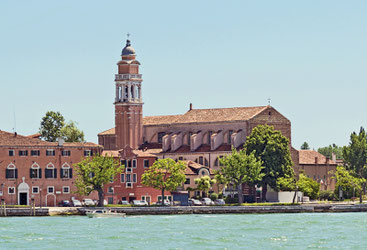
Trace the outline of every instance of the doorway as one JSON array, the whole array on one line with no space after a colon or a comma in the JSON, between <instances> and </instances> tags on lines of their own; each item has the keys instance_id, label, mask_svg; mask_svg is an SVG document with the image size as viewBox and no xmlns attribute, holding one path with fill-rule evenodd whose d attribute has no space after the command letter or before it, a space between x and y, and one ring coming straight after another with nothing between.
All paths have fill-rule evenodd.
<instances>
[{"instance_id":1,"label":"doorway","mask_svg":"<svg viewBox=\"0 0 367 250\"><path fill-rule=\"evenodd\" d=\"M19 194L19 205L28 205L28 203L27 198L28 194L24 192L20 193Z\"/></svg>"}]
</instances>

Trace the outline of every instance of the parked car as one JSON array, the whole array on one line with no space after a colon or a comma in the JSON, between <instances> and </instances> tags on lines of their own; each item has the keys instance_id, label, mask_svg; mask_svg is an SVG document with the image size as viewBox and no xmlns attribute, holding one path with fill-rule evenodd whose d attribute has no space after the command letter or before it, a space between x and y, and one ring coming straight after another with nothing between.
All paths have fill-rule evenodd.
<instances>
[{"instance_id":1,"label":"parked car","mask_svg":"<svg viewBox=\"0 0 367 250\"><path fill-rule=\"evenodd\" d=\"M97 206L98 206L99 201L97 200L93 200L94 205ZM105 199L103 202L104 207L105 206L109 204L108 203Z\"/></svg>"},{"instance_id":2,"label":"parked car","mask_svg":"<svg viewBox=\"0 0 367 250\"><path fill-rule=\"evenodd\" d=\"M148 206L148 205L147 201L141 200L134 200L130 203L133 205L138 206Z\"/></svg>"},{"instance_id":3,"label":"parked car","mask_svg":"<svg viewBox=\"0 0 367 250\"><path fill-rule=\"evenodd\" d=\"M71 205L70 201L68 200L62 200L59 204L59 206L64 207L70 207Z\"/></svg>"},{"instance_id":4,"label":"parked car","mask_svg":"<svg viewBox=\"0 0 367 250\"><path fill-rule=\"evenodd\" d=\"M74 207L81 207L82 205L82 204L79 200L73 199L72 202L71 206L72 205Z\"/></svg>"},{"instance_id":5,"label":"parked car","mask_svg":"<svg viewBox=\"0 0 367 250\"><path fill-rule=\"evenodd\" d=\"M171 204L172 203L168 200L164 200L163 205L166 206L170 206ZM158 205L162 205L162 203L163 202L159 201L154 204Z\"/></svg>"},{"instance_id":6,"label":"parked car","mask_svg":"<svg viewBox=\"0 0 367 250\"><path fill-rule=\"evenodd\" d=\"M125 200L123 200L119 203L122 205L129 205L129 202Z\"/></svg>"},{"instance_id":7,"label":"parked car","mask_svg":"<svg viewBox=\"0 0 367 250\"><path fill-rule=\"evenodd\" d=\"M209 198L202 198L201 201L202 205L209 206L210 205L214 205L214 202Z\"/></svg>"},{"instance_id":8,"label":"parked car","mask_svg":"<svg viewBox=\"0 0 367 250\"><path fill-rule=\"evenodd\" d=\"M215 205L225 205L225 203L224 199L216 199L214 202Z\"/></svg>"},{"instance_id":9,"label":"parked car","mask_svg":"<svg viewBox=\"0 0 367 250\"><path fill-rule=\"evenodd\" d=\"M84 207L85 206L95 206L95 204L93 200L91 199L84 199L82 203Z\"/></svg>"},{"instance_id":10,"label":"parked car","mask_svg":"<svg viewBox=\"0 0 367 250\"><path fill-rule=\"evenodd\" d=\"M202 204L199 200L193 199L189 199L189 203L188 201L189 206L201 206Z\"/></svg>"}]
</instances>

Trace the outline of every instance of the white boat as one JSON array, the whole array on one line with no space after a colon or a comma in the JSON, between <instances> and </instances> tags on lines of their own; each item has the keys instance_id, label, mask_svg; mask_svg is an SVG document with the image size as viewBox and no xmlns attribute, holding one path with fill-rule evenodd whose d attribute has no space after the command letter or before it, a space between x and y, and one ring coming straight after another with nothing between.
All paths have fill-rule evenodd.
<instances>
[{"instance_id":1,"label":"white boat","mask_svg":"<svg viewBox=\"0 0 367 250\"><path fill-rule=\"evenodd\" d=\"M113 212L109 209L97 209L95 210L88 210L86 213L86 215L90 218L101 218L118 217L124 217L127 215L124 213L119 213Z\"/></svg>"}]
</instances>

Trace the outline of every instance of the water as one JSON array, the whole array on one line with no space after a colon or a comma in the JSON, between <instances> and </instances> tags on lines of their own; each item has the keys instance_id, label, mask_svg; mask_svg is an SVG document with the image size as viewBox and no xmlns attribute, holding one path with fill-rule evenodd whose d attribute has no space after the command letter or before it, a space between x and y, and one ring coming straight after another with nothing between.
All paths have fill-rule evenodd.
<instances>
[{"instance_id":1,"label":"water","mask_svg":"<svg viewBox=\"0 0 367 250\"><path fill-rule=\"evenodd\" d=\"M182 215L160 216L134 216L123 218L89 218L80 216L60 217L20 217L0 218L0 249L22 248L33 249L64 249L68 248L73 249L236 249L240 248L259 249L296 249L317 248L330 249L334 248L353 249L367 249L367 213L319 213L317 214L267 214L221 215Z\"/></svg>"}]
</instances>

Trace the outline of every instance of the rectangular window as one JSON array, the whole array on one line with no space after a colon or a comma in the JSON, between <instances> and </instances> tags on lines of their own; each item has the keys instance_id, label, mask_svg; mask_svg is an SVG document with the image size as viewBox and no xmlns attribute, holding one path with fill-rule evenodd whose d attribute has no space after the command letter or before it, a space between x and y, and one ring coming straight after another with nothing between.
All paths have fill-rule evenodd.
<instances>
[{"instance_id":1,"label":"rectangular window","mask_svg":"<svg viewBox=\"0 0 367 250\"><path fill-rule=\"evenodd\" d=\"M137 161L138 160L134 159L132 161L132 166L133 168L137 168Z\"/></svg>"},{"instance_id":2,"label":"rectangular window","mask_svg":"<svg viewBox=\"0 0 367 250\"><path fill-rule=\"evenodd\" d=\"M188 134L187 146L188 144L190 147L191 143L191 137L193 134L194 133L190 132Z\"/></svg>"},{"instance_id":3,"label":"rectangular window","mask_svg":"<svg viewBox=\"0 0 367 250\"><path fill-rule=\"evenodd\" d=\"M28 151L26 150L19 150L19 156L28 156Z\"/></svg>"},{"instance_id":4,"label":"rectangular window","mask_svg":"<svg viewBox=\"0 0 367 250\"><path fill-rule=\"evenodd\" d=\"M126 182L131 182L131 174L126 174Z\"/></svg>"},{"instance_id":5,"label":"rectangular window","mask_svg":"<svg viewBox=\"0 0 367 250\"><path fill-rule=\"evenodd\" d=\"M17 179L18 175L17 177L17 169L15 168L7 168L6 171L6 178L9 179Z\"/></svg>"},{"instance_id":6,"label":"rectangular window","mask_svg":"<svg viewBox=\"0 0 367 250\"><path fill-rule=\"evenodd\" d=\"M91 150L84 150L84 156L87 157L91 156L92 154L91 155Z\"/></svg>"},{"instance_id":7,"label":"rectangular window","mask_svg":"<svg viewBox=\"0 0 367 250\"><path fill-rule=\"evenodd\" d=\"M125 174L121 174L121 183L124 183L125 181Z\"/></svg>"},{"instance_id":8,"label":"rectangular window","mask_svg":"<svg viewBox=\"0 0 367 250\"><path fill-rule=\"evenodd\" d=\"M33 186L32 189L32 194L38 194L39 192L39 187L37 186Z\"/></svg>"},{"instance_id":9,"label":"rectangular window","mask_svg":"<svg viewBox=\"0 0 367 250\"><path fill-rule=\"evenodd\" d=\"M126 168L126 173L131 173L132 172L132 168Z\"/></svg>"},{"instance_id":10,"label":"rectangular window","mask_svg":"<svg viewBox=\"0 0 367 250\"><path fill-rule=\"evenodd\" d=\"M71 154L70 150L62 150L62 156L70 156Z\"/></svg>"},{"instance_id":11,"label":"rectangular window","mask_svg":"<svg viewBox=\"0 0 367 250\"><path fill-rule=\"evenodd\" d=\"M208 133L207 144L211 145L211 137L213 133L212 131L208 131Z\"/></svg>"},{"instance_id":12,"label":"rectangular window","mask_svg":"<svg viewBox=\"0 0 367 250\"><path fill-rule=\"evenodd\" d=\"M184 184L190 184L190 178L186 178L186 180Z\"/></svg>"},{"instance_id":13,"label":"rectangular window","mask_svg":"<svg viewBox=\"0 0 367 250\"><path fill-rule=\"evenodd\" d=\"M127 160L128 166L130 169L132 167L132 163L131 160Z\"/></svg>"},{"instance_id":14,"label":"rectangular window","mask_svg":"<svg viewBox=\"0 0 367 250\"><path fill-rule=\"evenodd\" d=\"M30 171L30 178L36 179L41 178L41 169L39 168L31 168Z\"/></svg>"},{"instance_id":15,"label":"rectangular window","mask_svg":"<svg viewBox=\"0 0 367 250\"><path fill-rule=\"evenodd\" d=\"M39 156L40 154L40 150L31 150L31 156Z\"/></svg>"},{"instance_id":16,"label":"rectangular window","mask_svg":"<svg viewBox=\"0 0 367 250\"><path fill-rule=\"evenodd\" d=\"M112 194L113 192L114 194L114 188L112 187L108 187L108 193Z\"/></svg>"},{"instance_id":17,"label":"rectangular window","mask_svg":"<svg viewBox=\"0 0 367 250\"><path fill-rule=\"evenodd\" d=\"M199 164L203 165L203 157L201 155L199 158Z\"/></svg>"},{"instance_id":18,"label":"rectangular window","mask_svg":"<svg viewBox=\"0 0 367 250\"><path fill-rule=\"evenodd\" d=\"M48 186L47 189L47 193L54 193L54 186Z\"/></svg>"},{"instance_id":19,"label":"rectangular window","mask_svg":"<svg viewBox=\"0 0 367 250\"><path fill-rule=\"evenodd\" d=\"M165 137L165 132L159 132L158 134L158 138L157 142L160 143L162 143L163 139L164 135Z\"/></svg>"},{"instance_id":20,"label":"rectangular window","mask_svg":"<svg viewBox=\"0 0 367 250\"><path fill-rule=\"evenodd\" d=\"M53 149L47 149L46 152L46 156L55 156L55 150Z\"/></svg>"},{"instance_id":21,"label":"rectangular window","mask_svg":"<svg viewBox=\"0 0 367 250\"><path fill-rule=\"evenodd\" d=\"M71 179L72 177L72 169L70 168L63 168L60 170L61 176L61 178L66 179Z\"/></svg>"},{"instance_id":22,"label":"rectangular window","mask_svg":"<svg viewBox=\"0 0 367 250\"><path fill-rule=\"evenodd\" d=\"M15 187L8 187L8 194L15 194Z\"/></svg>"},{"instance_id":23,"label":"rectangular window","mask_svg":"<svg viewBox=\"0 0 367 250\"><path fill-rule=\"evenodd\" d=\"M15 151L13 150L9 150L9 156L15 156Z\"/></svg>"},{"instance_id":24,"label":"rectangular window","mask_svg":"<svg viewBox=\"0 0 367 250\"><path fill-rule=\"evenodd\" d=\"M136 183L137 181L137 174L133 174L133 182Z\"/></svg>"},{"instance_id":25,"label":"rectangular window","mask_svg":"<svg viewBox=\"0 0 367 250\"><path fill-rule=\"evenodd\" d=\"M63 186L63 193L65 194L69 194L70 192L70 187L68 186Z\"/></svg>"},{"instance_id":26,"label":"rectangular window","mask_svg":"<svg viewBox=\"0 0 367 250\"><path fill-rule=\"evenodd\" d=\"M108 197L108 204L113 204L113 197Z\"/></svg>"},{"instance_id":27,"label":"rectangular window","mask_svg":"<svg viewBox=\"0 0 367 250\"><path fill-rule=\"evenodd\" d=\"M229 130L228 135L228 144L231 144L231 137L233 133L233 130Z\"/></svg>"},{"instance_id":28,"label":"rectangular window","mask_svg":"<svg viewBox=\"0 0 367 250\"><path fill-rule=\"evenodd\" d=\"M144 168L149 168L149 160L145 159L144 162Z\"/></svg>"},{"instance_id":29,"label":"rectangular window","mask_svg":"<svg viewBox=\"0 0 367 250\"><path fill-rule=\"evenodd\" d=\"M53 169L50 169L46 168L45 171L45 178L52 179L58 178L57 177L57 169L51 168Z\"/></svg>"}]
</instances>

